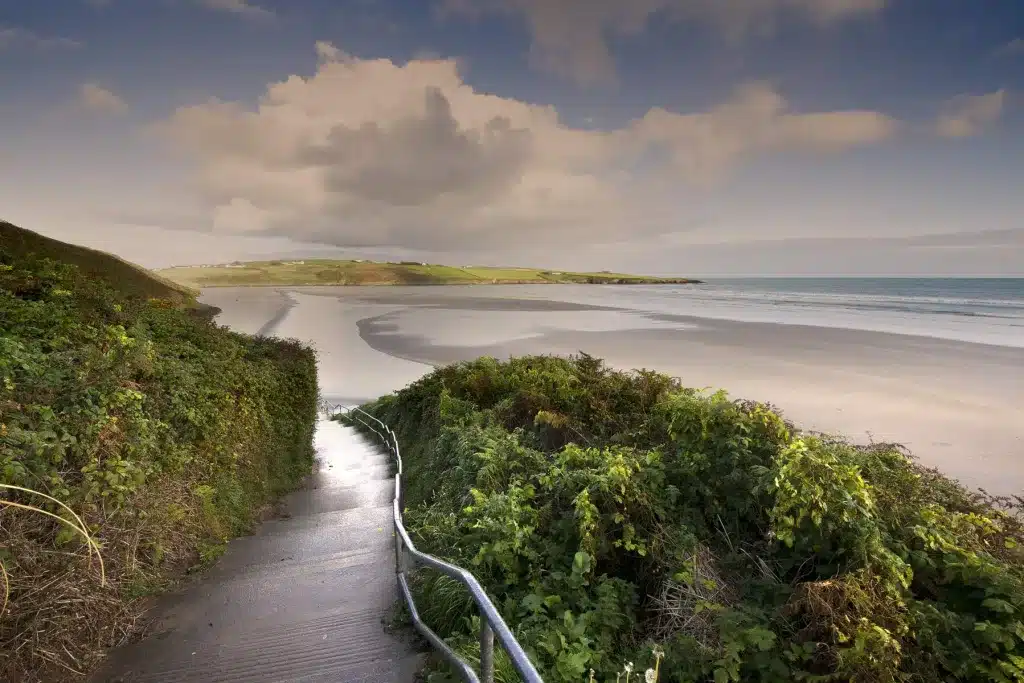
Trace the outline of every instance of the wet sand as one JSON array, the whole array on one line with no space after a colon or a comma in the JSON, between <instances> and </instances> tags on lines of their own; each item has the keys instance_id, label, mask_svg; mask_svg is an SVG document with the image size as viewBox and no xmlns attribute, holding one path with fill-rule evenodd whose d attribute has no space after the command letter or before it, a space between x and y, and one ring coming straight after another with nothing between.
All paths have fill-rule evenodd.
<instances>
[{"instance_id":1,"label":"wet sand","mask_svg":"<svg viewBox=\"0 0 1024 683\"><path fill-rule=\"evenodd\" d=\"M436 291L441 289L308 288L292 290L287 295L301 302L286 315L276 333L313 340L329 361L322 363L324 391L360 400L396 390L437 365L487 355L498 357L538 353L563 355L583 351L606 360L613 368L651 368L679 377L689 386L723 388L736 397L770 402L805 429L841 434L856 442L900 442L909 448L926 464L937 467L966 484L1000 494L1020 494L1024 487L1024 349L915 336L806 326L720 320L629 311L608 306L502 296L494 292ZM231 292L220 289L212 302L237 320L246 313L232 310ZM250 289L245 307L266 323L267 304L254 305Z\"/></svg>"}]
</instances>

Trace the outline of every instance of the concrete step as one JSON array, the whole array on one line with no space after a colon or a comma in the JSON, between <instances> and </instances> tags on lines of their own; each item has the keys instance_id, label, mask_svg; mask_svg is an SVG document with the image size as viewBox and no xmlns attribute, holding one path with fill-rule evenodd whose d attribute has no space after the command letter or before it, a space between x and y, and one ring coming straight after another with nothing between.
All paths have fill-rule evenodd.
<instances>
[{"instance_id":1,"label":"concrete step","mask_svg":"<svg viewBox=\"0 0 1024 683\"><path fill-rule=\"evenodd\" d=\"M367 507L390 507L394 498L394 480L390 478L385 480L377 480L346 486L328 486L316 489L316 495L298 497L288 502L286 509L291 516L302 516Z\"/></svg>"},{"instance_id":2,"label":"concrete step","mask_svg":"<svg viewBox=\"0 0 1024 683\"><path fill-rule=\"evenodd\" d=\"M351 486L371 481L389 481L394 479L394 468L390 463L378 462L365 462L357 465L352 465L345 467L326 467L321 469L310 481L311 488L315 489L328 488L334 486Z\"/></svg>"},{"instance_id":3,"label":"concrete step","mask_svg":"<svg viewBox=\"0 0 1024 683\"><path fill-rule=\"evenodd\" d=\"M338 553L359 550L372 551L386 557L387 548L394 548L392 506L386 507L360 508L299 516L266 523L257 535L236 539L229 544L229 550L221 559L211 577L218 578L226 573L230 575L243 568L286 561L300 562L311 561Z\"/></svg>"}]
</instances>

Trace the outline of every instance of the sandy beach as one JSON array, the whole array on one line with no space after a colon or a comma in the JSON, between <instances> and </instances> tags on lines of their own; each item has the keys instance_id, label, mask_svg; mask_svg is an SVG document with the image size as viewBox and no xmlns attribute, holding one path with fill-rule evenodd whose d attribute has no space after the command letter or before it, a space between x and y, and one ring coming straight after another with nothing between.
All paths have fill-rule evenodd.
<instances>
[{"instance_id":1,"label":"sandy beach","mask_svg":"<svg viewBox=\"0 0 1024 683\"><path fill-rule=\"evenodd\" d=\"M589 353L620 369L649 368L679 377L688 386L722 388L735 397L770 402L804 429L841 434L856 442L897 442L906 445L925 464L937 467L968 485L1004 495L1024 492L1024 349L905 334L800 325L715 319L626 309L605 303L597 293L592 302L562 301L527 293L425 287L413 288L300 288L292 290L207 290L202 300L224 309L220 321L234 328L308 340L320 351L322 392L329 399L359 402L401 388L437 365L489 355L502 358L512 355Z\"/></svg>"}]
</instances>

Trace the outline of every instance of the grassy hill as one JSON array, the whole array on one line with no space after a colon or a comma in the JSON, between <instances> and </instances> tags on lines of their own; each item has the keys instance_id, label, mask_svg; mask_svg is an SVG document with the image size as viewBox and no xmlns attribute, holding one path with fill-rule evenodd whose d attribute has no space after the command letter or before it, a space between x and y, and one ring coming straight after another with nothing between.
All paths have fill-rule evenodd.
<instances>
[{"instance_id":1,"label":"grassy hill","mask_svg":"<svg viewBox=\"0 0 1024 683\"><path fill-rule=\"evenodd\" d=\"M108 648L131 637L141 625L147 597L172 586L186 569L202 566L217 557L227 539L245 531L267 503L302 480L312 466L312 438L318 399L314 352L295 342L237 335L196 314L193 292L111 255L55 241L5 223L0 230L0 681L60 683L85 680Z\"/></svg>"},{"instance_id":2,"label":"grassy hill","mask_svg":"<svg viewBox=\"0 0 1024 683\"><path fill-rule=\"evenodd\" d=\"M192 303L198 292L146 269L108 253L56 240L0 220L0 247L14 258L23 258L33 255L43 258L50 258L76 266L81 274L91 278L103 280L125 295L173 300L177 303Z\"/></svg>"},{"instance_id":3,"label":"grassy hill","mask_svg":"<svg viewBox=\"0 0 1024 683\"><path fill-rule=\"evenodd\" d=\"M191 266L170 268L158 271L167 278L190 287L247 286L352 285L442 285L497 284L690 284L698 281L682 278L662 278L606 272L580 272L552 271L528 268L468 266L451 266L411 262L384 262L318 259L249 262L210 266Z\"/></svg>"}]
</instances>

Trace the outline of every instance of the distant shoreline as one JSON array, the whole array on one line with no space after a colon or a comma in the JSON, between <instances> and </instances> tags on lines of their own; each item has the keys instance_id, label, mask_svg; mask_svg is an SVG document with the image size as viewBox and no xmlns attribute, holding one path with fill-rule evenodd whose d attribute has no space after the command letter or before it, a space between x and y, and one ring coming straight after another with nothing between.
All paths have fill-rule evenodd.
<instances>
[{"instance_id":1,"label":"distant shoreline","mask_svg":"<svg viewBox=\"0 0 1024 683\"><path fill-rule=\"evenodd\" d=\"M644 280L624 282L585 282L532 280L487 282L429 282L413 283L391 282L329 283L286 282L239 283L231 282L205 283L194 283L190 286L205 288L228 288L321 287L343 288L350 287L420 287L443 286L461 286L465 287L478 286L492 287L510 285L554 285L634 286L707 284L702 280L682 279L678 280Z\"/></svg>"},{"instance_id":2,"label":"distant shoreline","mask_svg":"<svg viewBox=\"0 0 1024 683\"><path fill-rule=\"evenodd\" d=\"M219 287L378 286L520 285L545 284L644 285L679 285L704 284L699 280L681 277L659 277L610 272L577 272L514 267L474 266L451 266L408 261L394 262L321 260L280 261L276 260L225 264L174 267L158 271L160 275L182 285L197 288Z\"/></svg>"}]
</instances>

